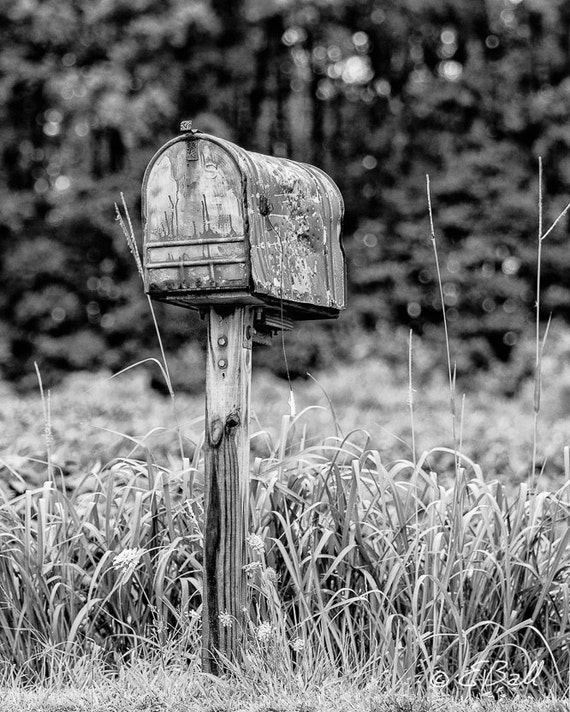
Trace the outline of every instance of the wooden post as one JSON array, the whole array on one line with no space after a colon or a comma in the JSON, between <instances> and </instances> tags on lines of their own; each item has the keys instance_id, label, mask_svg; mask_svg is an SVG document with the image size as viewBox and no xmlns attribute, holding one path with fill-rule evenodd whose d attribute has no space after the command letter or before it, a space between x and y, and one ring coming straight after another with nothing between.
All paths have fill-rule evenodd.
<instances>
[{"instance_id":1,"label":"wooden post","mask_svg":"<svg viewBox=\"0 0 570 712\"><path fill-rule=\"evenodd\" d=\"M219 653L233 661L241 645L245 626L246 582L244 570L245 537L248 530L249 494L249 421L253 320L253 307L238 306L225 309L210 307L207 315L208 335L206 378L205 459L205 509L202 664L204 671L215 674L220 672Z\"/></svg>"}]
</instances>

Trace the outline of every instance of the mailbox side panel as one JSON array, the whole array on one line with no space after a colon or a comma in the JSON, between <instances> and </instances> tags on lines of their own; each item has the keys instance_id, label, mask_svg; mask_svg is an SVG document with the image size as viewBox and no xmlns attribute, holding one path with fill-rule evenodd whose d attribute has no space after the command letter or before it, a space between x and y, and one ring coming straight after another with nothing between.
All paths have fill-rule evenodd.
<instances>
[{"instance_id":1,"label":"mailbox side panel","mask_svg":"<svg viewBox=\"0 0 570 712\"><path fill-rule=\"evenodd\" d=\"M166 145L155 157L147 170L143 186L144 256L146 290L152 296L194 305L203 293L245 289L249 286L249 264L246 236L243 177L235 159L221 146L208 140L191 137L181 137Z\"/></svg>"},{"instance_id":2,"label":"mailbox side panel","mask_svg":"<svg viewBox=\"0 0 570 712\"><path fill-rule=\"evenodd\" d=\"M311 314L335 317L346 305L345 259L341 243L341 231L344 206L339 189L325 173L309 165L241 150L238 156L246 178L250 246L251 276L255 293L272 297L278 302L288 303L295 308L296 318L311 318Z\"/></svg>"}]
</instances>

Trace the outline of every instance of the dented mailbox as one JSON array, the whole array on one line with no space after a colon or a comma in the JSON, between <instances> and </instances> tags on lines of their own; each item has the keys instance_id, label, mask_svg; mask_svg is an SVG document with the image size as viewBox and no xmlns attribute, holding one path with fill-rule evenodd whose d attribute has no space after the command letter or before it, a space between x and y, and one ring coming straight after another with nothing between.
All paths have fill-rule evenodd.
<instances>
[{"instance_id":1,"label":"dented mailbox","mask_svg":"<svg viewBox=\"0 0 570 712\"><path fill-rule=\"evenodd\" d=\"M293 320L336 317L345 308L346 294L345 260L341 242L343 203L339 189L325 173L310 165L247 151L227 141L193 130L184 122L185 132L164 145L151 160L143 181L144 261L145 289L152 298L192 308L231 305L252 305L260 307L269 324L281 329Z\"/></svg>"}]
</instances>

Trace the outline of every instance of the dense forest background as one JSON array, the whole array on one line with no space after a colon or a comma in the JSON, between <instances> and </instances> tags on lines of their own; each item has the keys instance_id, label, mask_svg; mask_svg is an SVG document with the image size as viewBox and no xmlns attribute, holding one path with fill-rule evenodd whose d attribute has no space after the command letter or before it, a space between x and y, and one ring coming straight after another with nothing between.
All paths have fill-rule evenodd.
<instances>
[{"instance_id":1,"label":"dense forest background","mask_svg":"<svg viewBox=\"0 0 570 712\"><path fill-rule=\"evenodd\" d=\"M428 342L441 338L441 308L429 232L425 180L429 172L450 330L462 342L460 372L506 360L532 319L535 301L538 155L544 160L545 226L570 198L570 3L564 0L163 0L4 0L0 2L0 355L3 377L35 384L34 360L48 385L69 370L104 368L117 370L153 353L153 326L136 268L115 219L114 205L122 191L138 226L142 173L155 151L178 132L179 120L193 117L196 128L231 139L246 148L313 163L327 171L341 187L346 203L345 236L349 283L349 309L337 323L299 325L286 341L291 375L329 365L333 360L362 357L362 343L389 350L391 328L412 328ZM543 313L570 319L570 249L566 219L544 244L542 279ZM203 371L192 374L187 356L203 338L204 328L195 314L175 307L157 306L167 349L180 364L180 387L198 387ZM258 349L258 359L284 370L279 342L269 350Z\"/></svg>"}]
</instances>

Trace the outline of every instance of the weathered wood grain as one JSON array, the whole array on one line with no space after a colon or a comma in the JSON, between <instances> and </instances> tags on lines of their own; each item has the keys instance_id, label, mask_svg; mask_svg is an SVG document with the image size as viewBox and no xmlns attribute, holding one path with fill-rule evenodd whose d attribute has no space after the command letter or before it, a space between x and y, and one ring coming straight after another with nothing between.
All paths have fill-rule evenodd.
<instances>
[{"instance_id":1,"label":"weathered wood grain","mask_svg":"<svg viewBox=\"0 0 570 712\"><path fill-rule=\"evenodd\" d=\"M243 569L246 533L248 529L249 465L249 415L251 372L253 311L251 307L235 307L222 313L211 307L208 314L208 339L206 379L205 506L204 580L203 603L203 670L215 674L221 670L217 652L234 660L242 642L246 596L246 583Z\"/></svg>"}]
</instances>

